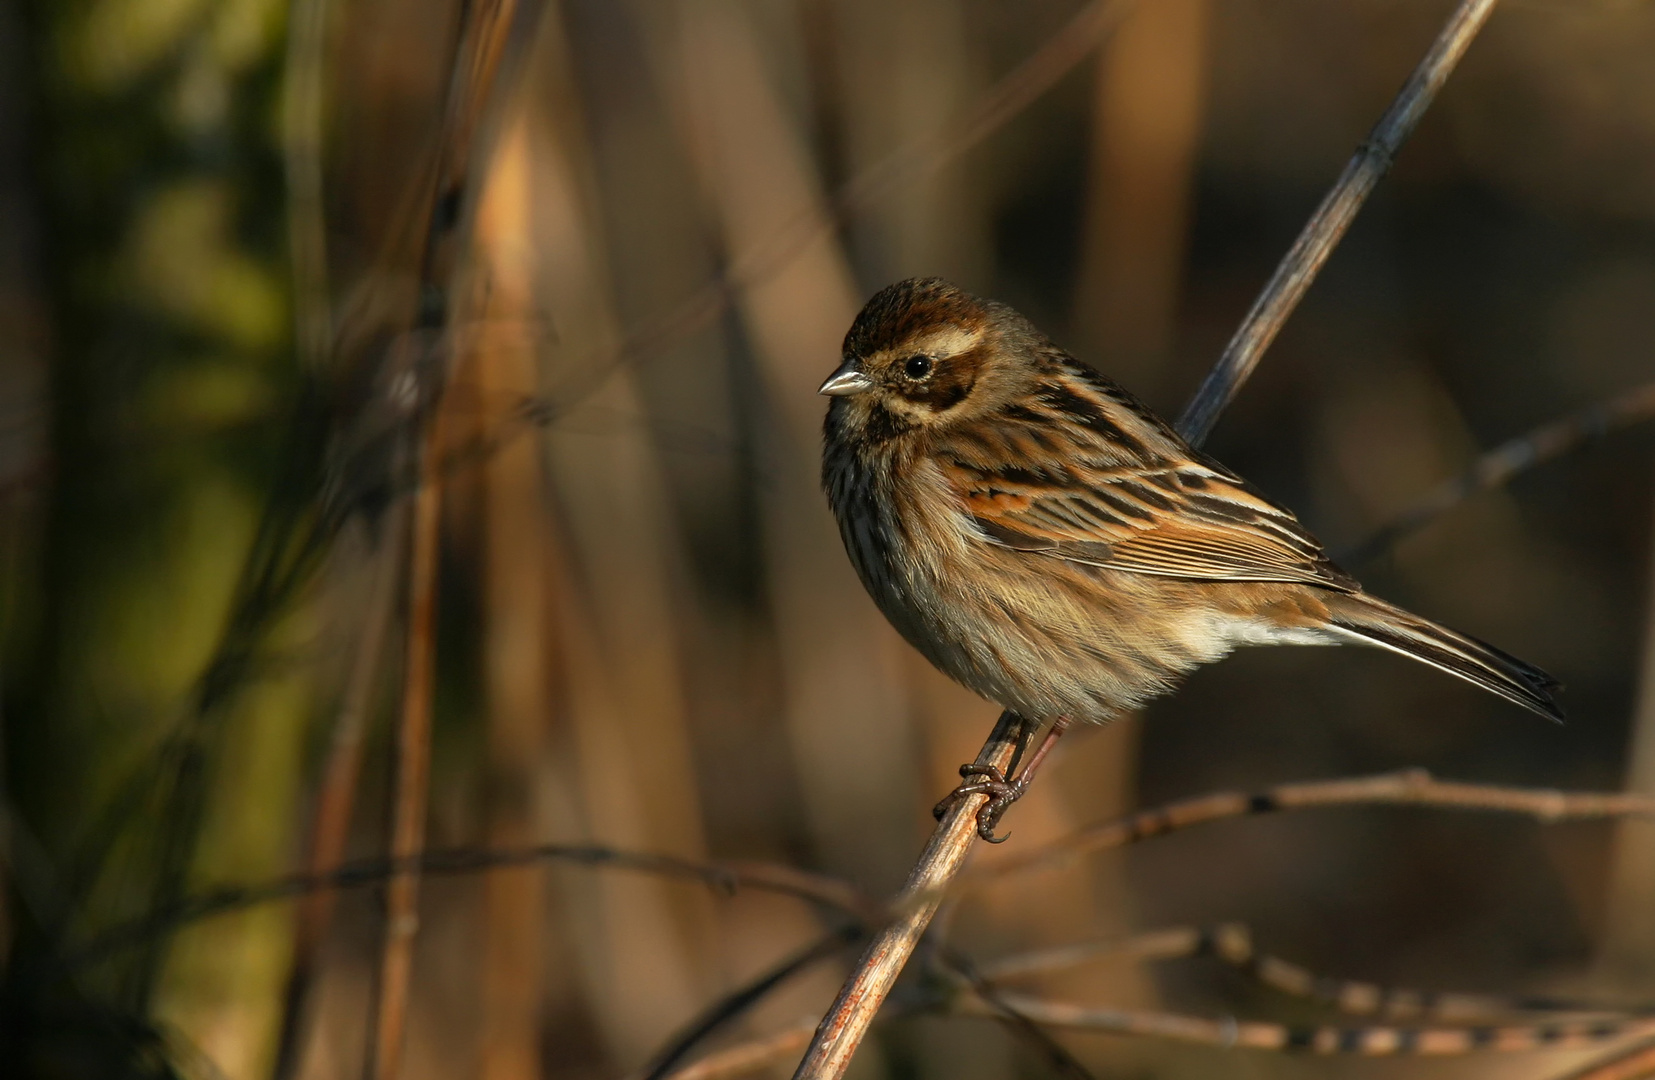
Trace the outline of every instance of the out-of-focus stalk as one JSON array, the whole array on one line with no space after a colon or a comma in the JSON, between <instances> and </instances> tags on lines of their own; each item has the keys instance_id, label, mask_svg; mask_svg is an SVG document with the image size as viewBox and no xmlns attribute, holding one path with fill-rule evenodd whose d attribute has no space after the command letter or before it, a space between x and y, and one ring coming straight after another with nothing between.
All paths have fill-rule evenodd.
<instances>
[{"instance_id":1,"label":"out-of-focus stalk","mask_svg":"<svg viewBox=\"0 0 1655 1080\"><path fill-rule=\"evenodd\" d=\"M785 269L739 290L738 306L759 361L766 403L764 466L772 478L761 490L768 576L785 684L785 717L813 839L826 865L857 880L892 886L911 856L916 808L925 802L916 785L915 739L901 683L899 643L852 574L817 482L821 410L814 386L836 361L840 341L859 304L846 258L825 228ZM766 70L763 47L740 5L723 0L684 4L681 37L684 117L706 195L717 214L730 250L752 251L808 209L826 222L827 208L799 126Z\"/></svg>"},{"instance_id":2,"label":"out-of-focus stalk","mask_svg":"<svg viewBox=\"0 0 1655 1080\"><path fill-rule=\"evenodd\" d=\"M385 642L395 610L408 515L400 510L379 523L378 535L365 541L371 549L349 567L368 576L355 635L355 652L333 726L312 813L306 865L309 874L322 874L343 862L361 769L364 735L373 710L383 668ZM285 997L285 1007L272 1075L275 1080L284 1080L297 1074L301 1062L310 991L333 914L335 892L320 890L305 897L297 908L292 960Z\"/></svg>"},{"instance_id":3,"label":"out-of-focus stalk","mask_svg":"<svg viewBox=\"0 0 1655 1080\"><path fill-rule=\"evenodd\" d=\"M418 493L414 498L409 525L409 552L406 575L407 619L402 690L395 746L395 793L393 799L390 856L397 861L417 858L424 844L430 758L430 732L434 669L437 550L440 539L440 450L434 435L422 439ZM414 941L418 928L419 871L408 865L392 875L386 889L386 924L381 955L373 1037L373 1075L376 1080L395 1080L400 1076L410 989Z\"/></svg>"},{"instance_id":4,"label":"out-of-focus stalk","mask_svg":"<svg viewBox=\"0 0 1655 1080\"><path fill-rule=\"evenodd\" d=\"M294 290L295 341L300 358L314 370L327 361L333 344L330 279L327 257L325 206L323 188L323 115L325 62L330 0L297 0L290 7L284 88L283 146L287 188L288 247Z\"/></svg>"},{"instance_id":5,"label":"out-of-focus stalk","mask_svg":"<svg viewBox=\"0 0 1655 1080\"><path fill-rule=\"evenodd\" d=\"M547 560L555 555L545 508L545 483L537 441L515 439L489 460L483 474L484 673L488 712L486 761L487 837L490 847L522 846L538 839L537 795L547 750L546 731L554 715L551 682L556 666L548 612ZM519 328L533 318L533 248L523 240L530 230L533 192L527 115L518 110L502 140L478 214L479 263L489 283L485 319L475 333L470 372L485 403L533 394L538 388L531 351ZM490 874L484 883L481 1077L485 1080L539 1080L542 1074L540 1042L546 909L544 874L532 868Z\"/></svg>"},{"instance_id":6,"label":"out-of-focus stalk","mask_svg":"<svg viewBox=\"0 0 1655 1080\"><path fill-rule=\"evenodd\" d=\"M559 700L564 710L557 755L540 766L547 829L599 843L699 859L706 847L686 700L678 584L683 559L667 485L634 375L624 371L605 382L582 406L548 426L542 445L547 497L555 511L557 550L544 555L556 628ZM708 896L654 879L558 875L554 895L563 905L568 968L546 976L575 982L585 998L576 1011L616 1069L633 1068L709 997L713 986L714 913ZM538 141L532 156L532 228L520 241L537 251L534 297L541 321L557 329L541 350L546 383L569 371L570 364L607 352L620 337L602 222L610 194L594 181L592 154L563 23L548 19L534 59Z\"/></svg>"},{"instance_id":7,"label":"out-of-focus stalk","mask_svg":"<svg viewBox=\"0 0 1655 1080\"><path fill-rule=\"evenodd\" d=\"M1206 112L1208 0L1157 0L1134 5L1099 53L1093 100L1091 150L1080 269L1074 303L1076 329L1100 368L1145 398L1155 398L1164 383L1181 291L1194 174Z\"/></svg>"},{"instance_id":8,"label":"out-of-focus stalk","mask_svg":"<svg viewBox=\"0 0 1655 1080\"><path fill-rule=\"evenodd\" d=\"M406 633L402 693L396 739L390 851L393 859L415 860L423 847L428 796L431 715L434 674L436 579L441 520L440 497L445 447L440 424L449 357L441 354L406 365L415 378L408 392L415 401L410 427L401 439L417 475L410 522L406 587ZM419 302L413 333L400 340L399 348L418 349L425 343L446 351L454 344L449 322L459 298L451 294L463 252L461 228L486 160L478 136L493 95L518 6L515 0L481 0L464 6L438 143L418 262ZM386 916L370 1036L370 1075L377 1080L399 1080L402 1067L415 938L418 926L419 875L416 862L394 873L386 889Z\"/></svg>"},{"instance_id":9,"label":"out-of-focus stalk","mask_svg":"<svg viewBox=\"0 0 1655 1080\"><path fill-rule=\"evenodd\" d=\"M1655 971L1655 842L1655 822L1627 820L1619 824L1611 864L1607 923L1599 949L1599 966L1607 975L1644 990ZM1652 583L1645 626L1637 695L1632 722L1625 791L1655 797L1655 584Z\"/></svg>"}]
</instances>

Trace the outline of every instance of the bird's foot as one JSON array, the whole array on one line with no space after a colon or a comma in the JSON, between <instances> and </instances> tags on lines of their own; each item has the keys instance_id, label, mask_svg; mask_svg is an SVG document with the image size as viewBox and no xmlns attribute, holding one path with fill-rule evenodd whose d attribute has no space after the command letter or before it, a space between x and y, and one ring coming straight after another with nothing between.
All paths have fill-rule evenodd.
<instances>
[{"instance_id":1,"label":"bird's foot","mask_svg":"<svg viewBox=\"0 0 1655 1080\"><path fill-rule=\"evenodd\" d=\"M987 795L988 799L976 812L976 831L987 843L1003 843L1009 836L996 837L995 830L1001 818L1008 808L1024 795L1029 786L1027 774L1014 781L1008 780L1000 769L993 766L966 764L959 767L963 782L937 804L933 811L935 817L941 819L960 799L979 794Z\"/></svg>"}]
</instances>

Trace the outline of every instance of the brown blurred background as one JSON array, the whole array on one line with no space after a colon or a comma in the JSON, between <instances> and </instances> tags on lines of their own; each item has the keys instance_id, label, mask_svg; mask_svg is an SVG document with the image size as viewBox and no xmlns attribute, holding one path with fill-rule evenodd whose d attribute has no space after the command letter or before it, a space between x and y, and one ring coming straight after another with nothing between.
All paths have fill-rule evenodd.
<instances>
[{"instance_id":1,"label":"brown blurred background","mask_svg":"<svg viewBox=\"0 0 1655 1080\"><path fill-rule=\"evenodd\" d=\"M383 852L404 622L399 594L406 487L384 448L401 379L445 368L439 618L427 843L442 848L561 842L811 867L883 896L899 885L959 764L973 756L997 711L936 675L886 627L853 578L816 485L819 384L865 296L904 275L939 274L1017 306L1078 355L1175 416L1300 226L1448 14L1443 0L1137 0L1094 52L981 141L960 134L986 93L1083 10L1077 0L547 0L519 11L462 217L470 231L441 335L415 332L417 258L463 4L421 0L0 0L0 521L3 525L4 955L0 1055L27 1076L353 1077L362 1074L384 907L373 888L343 891L332 910L266 904L151 935L72 970L63 961L108 929L210 884L259 880L315 862L322 819L348 856ZM1497 441L1655 377L1655 6L1635 0L1512 0L1499 11L1208 446L1341 549L1356 543ZM1125 809L1217 789L1416 766L1488 783L1655 791L1650 429L1627 431L1463 505L1354 572L1378 594L1515 651L1564 679L1570 724L1557 729L1419 665L1361 650L1245 650L1134 719L1071 737L1043 784L1009 815L1010 853ZM1655 999L1655 826L1570 825L1366 808L1224 823L993 888L951 914L950 941L975 958L1177 924L1243 920L1262 947L1326 974L1437 989ZM627 1076L708 1003L822 933L824 917L796 900L564 864L425 882L404 1075L512 1080ZM1100 1077L1552 1077L1580 1053L1401 1061L1314 1059L1064 1035ZM1279 1020L1325 1016L1204 961L1086 967L1038 987L1068 1000ZM930 1018L885 1023L859 1056L861 1078L1039 1076L1040 1060L991 1021ZM708 1045L736 1043L821 1013L850 953L788 983Z\"/></svg>"}]
</instances>

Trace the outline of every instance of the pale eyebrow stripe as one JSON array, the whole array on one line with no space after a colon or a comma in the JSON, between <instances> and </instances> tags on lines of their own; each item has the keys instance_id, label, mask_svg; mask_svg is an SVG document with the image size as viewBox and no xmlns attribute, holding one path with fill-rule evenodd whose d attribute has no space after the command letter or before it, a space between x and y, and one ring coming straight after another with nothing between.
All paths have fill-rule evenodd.
<instances>
[{"instance_id":1,"label":"pale eyebrow stripe","mask_svg":"<svg viewBox=\"0 0 1655 1080\"><path fill-rule=\"evenodd\" d=\"M980 340L982 333L978 330L969 330L958 327L951 327L926 334L915 342L916 348L922 353L940 358L952 357L968 350Z\"/></svg>"}]
</instances>

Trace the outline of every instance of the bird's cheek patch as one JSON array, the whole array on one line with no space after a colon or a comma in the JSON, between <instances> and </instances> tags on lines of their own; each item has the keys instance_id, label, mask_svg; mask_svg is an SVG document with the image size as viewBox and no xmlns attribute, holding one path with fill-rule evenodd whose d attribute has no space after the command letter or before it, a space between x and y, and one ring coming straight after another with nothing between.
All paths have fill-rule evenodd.
<instances>
[{"instance_id":1,"label":"bird's cheek patch","mask_svg":"<svg viewBox=\"0 0 1655 1080\"><path fill-rule=\"evenodd\" d=\"M906 400L934 412L944 412L958 405L969 394L973 380L959 378L957 373L945 367L924 383L902 388L900 392Z\"/></svg>"},{"instance_id":2,"label":"bird's cheek patch","mask_svg":"<svg viewBox=\"0 0 1655 1080\"><path fill-rule=\"evenodd\" d=\"M909 401L939 413L952 409L966 399L976 384L981 360L971 352L940 362L931 377L921 382L903 387L900 392Z\"/></svg>"}]
</instances>

